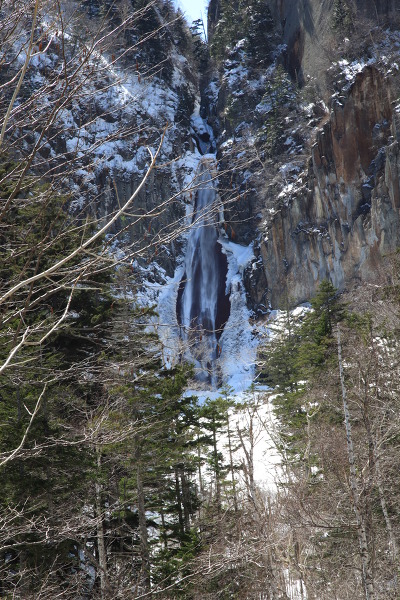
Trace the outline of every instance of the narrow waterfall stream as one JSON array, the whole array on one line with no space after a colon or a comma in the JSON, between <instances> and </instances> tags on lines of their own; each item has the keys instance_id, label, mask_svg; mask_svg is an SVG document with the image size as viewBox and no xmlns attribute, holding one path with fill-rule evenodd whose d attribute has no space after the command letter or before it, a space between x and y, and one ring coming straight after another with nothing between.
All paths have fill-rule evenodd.
<instances>
[{"instance_id":1,"label":"narrow waterfall stream","mask_svg":"<svg viewBox=\"0 0 400 600\"><path fill-rule=\"evenodd\" d=\"M198 380L208 382L214 389L218 384L218 363L221 353L220 338L224 325L229 317L230 307L229 298L225 291L227 268L227 260L218 241L217 221L218 217L217 195L214 183L215 160L207 154L201 161L191 228L188 239L185 260L185 271L181 283L177 304L177 313L181 337L185 344L184 354L186 359L194 363Z\"/></svg>"},{"instance_id":2,"label":"narrow waterfall stream","mask_svg":"<svg viewBox=\"0 0 400 600\"><path fill-rule=\"evenodd\" d=\"M258 341L247 303L246 291L243 279L245 269L255 260L252 243L246 246L236 243L227 235L222 206L218 191L215 145L212 129L198 111L192 115L193 135L196 139L197 150L188 159L189 174L186 184L186 200L191 200L187 207L185 224L188 228L184 237L183 252L178 258L174 275L167 278L159 293L157 300L158 325L157 330L161 340L163 361L167 369L183 362L194 365L193 390L207 392L211 390L216 393L221 386L226 385L239 392L247 389L253 381Z\"/></svg>"}]
</instances>

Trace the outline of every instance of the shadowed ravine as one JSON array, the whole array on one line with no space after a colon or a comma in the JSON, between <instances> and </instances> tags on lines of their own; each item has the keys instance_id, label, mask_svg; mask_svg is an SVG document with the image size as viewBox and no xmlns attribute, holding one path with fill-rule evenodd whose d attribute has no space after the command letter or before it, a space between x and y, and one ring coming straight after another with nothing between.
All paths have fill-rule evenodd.
<instances>
[{"instance_id":1,"label":"shadowed ravine","mask_svg":"<svg viewBox=\"0 0 400 600\"><path fill-rule=\"evenodd\" d=\"M227 260L218 242L216 198L216 193L210 169L214 166L210 158L204 158L201 164L191 230L188 240L185 258L185 272L181 282L177 303L177 315L182 338L187 344L185 351L188 359L195 363L197 379L210 382L213 387L218 384L218 361L221 351L219 344L219 339L230 312L229 296L226 295L225 286L227 270Z\"/></svg>"}]
</instances>

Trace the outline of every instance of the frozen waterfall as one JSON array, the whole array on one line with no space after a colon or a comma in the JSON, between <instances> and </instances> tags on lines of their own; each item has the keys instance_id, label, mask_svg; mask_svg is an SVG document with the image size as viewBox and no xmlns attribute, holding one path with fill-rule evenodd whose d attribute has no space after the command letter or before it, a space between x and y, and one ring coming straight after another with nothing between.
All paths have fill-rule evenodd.
<instances>
[{"instance_id":1,"label":"frozen waterfall","mask_svg":"<svg viewBox=\"0 0 400 600\"><path fill-rule=\"evenodd\" d=\"M195 390L205 390L215 392L224 384L238 392L247 389L253 380L257 348L257 338L246 301L246 294L243 282L243 274L248 265L255 261L252 244L245 246L236 243L229 239L224 226L224 212L217 191L217 163L215 154L208 153L196 158L196 175L192 172L186 188L186 199L193 201L193 207L187 207L187 229L184 236L183 254L178 259L174 275L167 278L159 293L157 307L159 322L157 330L162 342L162 358L167 369L181 362L193 364L197 383L193 382ZM202 153L213 151L212 130L198 115L194 123ZM209 142L200 144L205 133L209 136Z\"/></svg>"},{"instance_id":2,"label":"frozen waterfall","mask_svg":"<svg viewBox=\"0 0 400 600\"><path fill-rule=\"evenodd\" d=\"M229 300L225 290L226 286L227 262L218 239L217 224L218 209L216 201L216 193L213 178L214 159L205 156L201 163L192 222L187 244L184 267L185 271L181 283L181 292L178 298L177 314L181 330L181 337L185 343L185 358L194 363L198 379L210 382L213 387L218 384L218 359L221 353L219 341L223 327L229 316Z\"/></svg>"}]
</instances>

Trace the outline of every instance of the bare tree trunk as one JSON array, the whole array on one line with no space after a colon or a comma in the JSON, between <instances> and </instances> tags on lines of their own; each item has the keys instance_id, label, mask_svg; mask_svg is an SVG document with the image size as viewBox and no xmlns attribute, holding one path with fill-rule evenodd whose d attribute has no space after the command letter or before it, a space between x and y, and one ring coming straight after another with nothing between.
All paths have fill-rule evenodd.
<instances>
[{"instance_id":1,"label":"bare tree trunk","mask_svg":"<svg viewBox=\"0 0 400 600\"><path fill-rule=\"evenodd\" d=\"M220 471L221 471L219 462L217 442L216 433L216 427L215 420L213 420L213 428L212 432L213 442L214 468L215 478L215 485L216 495L215 493L217 509L218 514L220 513L222 508L221 501L221 475Z\"/></svg>"},{"instance_id":2,"label":"bare tree trunk","mask_svg":"<svg viewBox=\"0 0 400 600\"><path fill-rule=\"evenodd\" d=\"M109 586L107 568L107 558L105 541L103 523L103 515L101 495L101 485L96 481L95 488L96 516L97 541L98 561L100 572L100 581L101 599L104 600L107 596ZM101 456L100 449L97 447L97 463L98 471L100 471L101 465Z\"/></svg>"},{"instance_id":3,"label":"bare tree trunk","mask_svg":"<svg viewBox=\"0 0 400 600\"><path fill-rule=\"evenodd\" d=\"M255 443L254 439L253 422L253 417L251 414L249 417L249 425L248 434L249 446L247 449L243 435L243 430L240 430L239 426L237 426L237 430L241 445L246 457L246 465L244 465L244 470L246 478L246 483L248 488L248 492L251 499L255 502L255 492L254 469L254 447Z\"/></svg>"},{"instance_id":4,"label":"bare tree trunk","mask_svg":"<svg viewBox=\"0 0 400 600\"><path fill-rule=\"evenodd\" d=\"M139 531L141 551L142 569L142 584L146 592L150 590L150 557L148 537L145 508L145 501L144 490L140 466L139 464L137 467L137 485L138 507Z\"/></svg>"},{"instance_id":5,"label":"bare tree trunk","mask_svg":"<svg viewBox=\"0 0 400 600\"><path fill-rule=\"evenodd\" d=\"M175 487L177 504L178 518L179 525L181 534L184 535L184 522L182 504L182 497L180 485L179 474L177 467L175 467Z\"/></svg>"},{"instance_id":6,"label":"bare tree trunk","mask_svg":"<svg viewBox=\"0 0 400 600\"><path fill-rule=\"evenodd\" d=\"M372 457L375 479L378 490L380 503L386 526L393 563L397 566L398 550L397 545L393 529L391 520L387 506L384 489L382 483L383 480L381 470L380 463L376 446L376 441L373 437L369 421L369 419L366 419L366 428L370 451Z\"/></svg>"},{"instance_id":7,"label":"bare tree trunk","mask_svg":"<svg viewBox=\"0 0 400 600\"><path fill-rule=\"evenodd\" d=\"M375 480L378 490L381 507L388 535L390 548L394 564L397 564L398 551L396 542L391 521L387 507L382 481L382 477L378 452L376 446L376 441L373 436L372 429L369 417L368 394L366 389L363 401L363 418L368 440L369 452L369 460L371 475L371 481L369 486L371 491Z\"/></svg>"},{"instance_id":8,"label":"bare tree trunk","mask_svg":"<svg viewBox=\"0 0 400 600\"><path fill-rule=\"evenodd\" d=\"M355 457L352 432L349 409L347 399L347 392L344 379L340 330L339 324L337 327L337 337L338 355L339 371L342 393L344 416L347 444L347 450L349 465L349 478L352 501L353 501L353 507L356 517L358 538L362 568L362 573L365 596L365 600L374 600L375 596L372 576L371 571L371 559L368 545L366 521L360 505L360 495L358 490L358 486L355 462Z\"/></svg>"},{"instance_id":9,"label":"bare tree trunk","mask_svg":"<svg viewBox=\"0 0 400 600\"><path fill-rule=\"evenodd\" d=\"M183 507L184 519L184 526L185 532L190 532L190 492L188 483L183 466L180 470L180 476L182 492Z\"/></svg>"},{"instance_id":10,"label":"bare tree trunk","mask_svg":"<svg viewBox=\"0 0 400 600\"><path fill-rule=\"evenodd\" d=\"M160 512L162 527L162 538L165 551L169 550L168 549L168 541L166 527L164 512L162 507L160 507Z\"/></svg>"},{"instance_id":11,"label":"bare tree trunk","mask_svg":"<svg viewBox=\"0 0 400 600\"><path fill-rule=\"evenodd\" d=\"M384 516L386 526L388 533L389 541L392 555L392 559L395 565L397 565L398 557L398 551L397 544L395 538L391 521L387 507L385 496L381 480L380 474L378 469L377 480L377 485L379 493L380 501L382 512Z\"/></svg>"},{"instance_id":12,"label":"bare tree trunk","mask_svg":"<svg viewBox=\"0 0 400 600\"><path fill-rule=\"evenodd\" d=\"M383 479L379 455L377 447L377 437L373 435L370 423L368 405L367 406L364 401L364 407L367 419L365 419L367 435L369 441L370 451L372 455L374 463L375 476L378 490L381 507L388 535L393 564L397 567L398 557L398 549L393 529L392 523L387 506L384 489L382 483ZM372 335L371 336L372 347L377 367L379 369L379 362L374 339ZM376 391L379 389L379 370L378 371L378 379L374 382ZM367 400L368 396L366 395L365 399ZM397 580L397 575L394 576Z\"/></svg>"},{"instance_id":13,"label":"bare tree trunk","mask_svg":"<svg viewBox=\"0 0 400 600\"><path fill-rule=\"evenodd\" d=\"M236 482L234 474L233 455L230 426L229 413L227 416L227 426L228 444L229 456L230 466L232 485L233 496L235 513L239 512L238 511L237 493L236 488Z\"/></svg>"},{"instance_id":14,"label":"bare tree trunk","mask_svg":"<svg viewBox=\"0 0 400 600\"><path fill-rule=\"evenodd\" d=\"M199 441L199 436L197 436L197 446L198 466L198 470L199 486L199 490L201 495L202 495L204 491L202 475L201 468L201 453Z\"/></svg>"}]
</instances>

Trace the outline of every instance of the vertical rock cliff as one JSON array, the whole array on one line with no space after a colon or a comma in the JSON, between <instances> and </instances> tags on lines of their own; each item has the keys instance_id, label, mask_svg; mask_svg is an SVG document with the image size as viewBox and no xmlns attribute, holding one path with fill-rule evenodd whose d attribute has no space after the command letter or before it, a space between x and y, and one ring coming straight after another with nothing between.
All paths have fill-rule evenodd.
<instances>
[{"instance_id":1,"label":"vertical rock cliff","mask_svg":"<svg viewBox=\"0 0 400 600\"><path fill-rule=\"evenodd\" d=\"M126 27L121 12L110 12L118 32L105 52L94 52L82 76L82 94L65 104L42 140L35 169L44 173L59 171L70 161L78 168L66 172L60 188L69 190L71 211L89 211L102 221L129 197L141 181L149 161L146 145L154 149L165 130L160 162L137 198L134 211L115 224L114 232L124 230L122 251L135 257L133 271L159 282L173 274L184 243L179 233L187 226L187 209L195 201L190 186L201 158L201 144L209 139L208 127L214 128L218 165L218 198L224 206L223 229L230 240L246 246L253 244L254 259L244 275L250 308L257 314L282 304L289 295L295 303L311 298L323 278L330 278L339 289L360 281L374 281L379 275L382 258L397 248L400 240L399 208L400 56L400 11L396 1L350 0L252 0L246 3L211 0L208 15L210 60L204 45L194 44L190 32L168 3L153 2ZM63 60L56 36L30 66L23 91L53 102L48 81L57 76ZM72 18L68 30L67 59L78 63L86 51L87 35ZM80 6L81 16L92 29L101 22L102 2L91 0ZM27 153L39 132L25 123L14 143L18 152Z\"/></svg>"},{"instance_id":2,"label":"vertical rock cliff","mask_svg":"<svg viewBox=\"0 0 400 600\"><path fill-rule=\"evenodd\" d=\"M290 295L297 299L306 299L314 293L317 284L327 277L339 288L357 281L375 281L379 279L379 264L383 256L395 250L399 243L400 226L399 215L399 159L398 142L392 134L394 126L390 86L382 73L373 66L366 66L355 78L348 91L333 99L329 118L316 135L303 185L291 195L287 204L274 215L269 229L270 237L264 240L261 249L273 304L278 303L283 291L290 290Z\"/></svg>"},{"instance_id":3,"label":"vertical rock cliff","mask_svg":"<svg viewBox=\"0 0 400 600\"><path fill-rule=\"evenodd\" d=\"M384 257L398 247L400 240L399 202L399 72L400 14L395 2L376 3L368 0L339 3L310 1L282 2L264 2L262 12L270 19L263 43L258 46L256 58L251 54L249 41L253 33L251 20L240 29L234 30L222 54L217 42L225 22L232 18L226 1L214 2L210 13L211 49L218 56L220 89L216 104L216 122L219 129L219 157L223 166L231 164L233 171L222 179L225 196L231 203L226 211L227 232L243 244L256 239L254 262L245 275L250 304L255 311L263 312L269 302L275 308L290 298L295 303L312 297L322 279L329 278L340 289L364 281L377 281L381 276L380 266Z\"/></svg>"}]
</instances>

